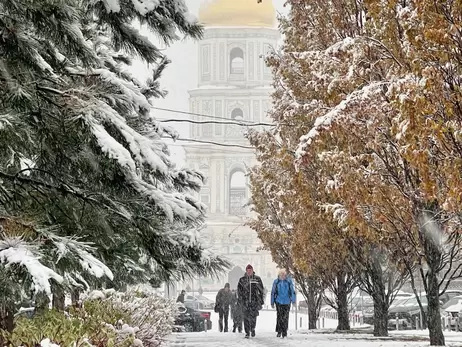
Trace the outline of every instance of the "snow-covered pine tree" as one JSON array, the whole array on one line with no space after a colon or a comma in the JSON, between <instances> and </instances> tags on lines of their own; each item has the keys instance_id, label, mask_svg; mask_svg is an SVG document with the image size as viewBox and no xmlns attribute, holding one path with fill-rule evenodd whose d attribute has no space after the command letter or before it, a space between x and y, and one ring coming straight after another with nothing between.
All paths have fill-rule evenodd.
<instances>
[{"instance_id":1,"label":"snow-covered pine tree","mask_svg":"<svg viewBox=\"0 0 462 347\"><path fill-rule=\"evenodd\" d=\"M204 206L190 195L191 191L200 189L203 179L202 174L186 169L177 169L170 159L168 149L161 137L166 134L175 138L175 131L160 125L151 114L149 99L165 95L157 82L167 62L157 47L139 33L134 24L139 21L167 43L178 39L178 32L195 39L200 37L202 29L188 13L183 0L148 1L130 0L40 0L0 0L0 83L0 283L4 308L33 292L43 291L50 293L64 285L91 285L90 279L106 277L120 285L154 278L160 280L194 274L211 275L227 266L226 262L202 249L196 237L204 218ZM136 80L128 70L133 56L157 67L146 82ZM0 314L0 329L5 314Z\"/></svg>"}]
</instances>

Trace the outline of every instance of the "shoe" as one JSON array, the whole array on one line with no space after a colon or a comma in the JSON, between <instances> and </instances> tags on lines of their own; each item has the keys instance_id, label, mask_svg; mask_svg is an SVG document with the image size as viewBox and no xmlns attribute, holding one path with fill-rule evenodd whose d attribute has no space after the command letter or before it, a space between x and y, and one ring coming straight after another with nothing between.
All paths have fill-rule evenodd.
<instances>
[{"instance_id":1,"label":"shoe","mask_svg":"<svg viewBox=\"0 0 462 347\"><path fill-rule=\"evenodd\" d=\"M282 336L282 338L286 338L287 337L287 333L283 333Z\"/></svg>"},{"instance_id":2,"label":"shoe","mask_svg":"<svg viewBox=\"0 0 462 347\"><path fill-rule=\"evenodd\" d=\"M246 340L247 339L250 337L248 333L246 333L245 336Z\"/></svg>"},{"instance_id":3,"label":"shoe","mask_svg":"<svg viewBox=\"0 0 462 347\"><path fill-rule=\"evenodd\" d=\"M255 337L255 330L252 330L251 335L253 337Z\"/></svg>"},{"instance_id":4,"label":"shoe","mask_svg":"<svg viewBox=\"0 0 462 347\"><path fill-rule=\"evenodd\" d=\"M225 327L224 332L227 333L228 331L227 327L226 329Z\"/></svg>"},{"instance_id":5,"label":"shoe","mask_svg":"<svg viewBox=\"0 0 462 347\"><path fill-rule=\"evenodd\" d=\"M236 329L235 328L231 331L234 333L236 333Z\"/></svg>"},{"instance_id":6,"label":"shoe","mask_svg":"<svg viewBox=\"0 0 462 347\"><path fill-rule=\"evenodd\" d=\"M281 333L279 331L277 334L278 339L280 336L281 338Z\"/></svg>"}]
</instances>

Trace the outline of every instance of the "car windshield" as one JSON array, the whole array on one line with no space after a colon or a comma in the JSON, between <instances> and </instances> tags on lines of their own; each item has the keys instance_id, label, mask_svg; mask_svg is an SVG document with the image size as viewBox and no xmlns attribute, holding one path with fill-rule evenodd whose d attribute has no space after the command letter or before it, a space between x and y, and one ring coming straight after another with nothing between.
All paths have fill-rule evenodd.
<instances>
[{"instance_id":1,"label":"car windshield","mask_svg":"<svg viewBox=\"0 0 462 347\"><path fill-rule=\"evenodd\" d=\"M206 297L202 295L199 295L195 297L199 300L207 301L209 301L211 300Z\"/></svg>"},{"instance_id":2,"label":"car windshield","mask_svg":"<svg viewBox=\"0 0 462 347\"><path fill-rule=\"evenodd\" d=\"M362 296L364 297L356 297L351 300L350 305L353 308L359 309L373 306L373 299L367 296Z\"/></svg>"},{"instance_id":3,"label":"car windshield","mask_svg":"<svg viewBox=\"0 0 462 347\"><path fill-rule=\"evenodd\" d=\"M457 305L462 302L462 296L456 296L447 302L443 305L442 306L443 309L445 309L451 306L456 305Z\"/></svg>"},{"instance_id":4,"label":"car windshield","mask_svg":"<svg viewBox=\"0 0 462 347\"><path fill-rule=\"evenodd\" d=\"M402 298L400 299L396 299L394 300L392 305L397 306L401 305L402 304L408 300L408 298Z\"/></svg>"},{"instance_id":5,"label":"car windshield","mask_svg":"<svg viewBox=\"0 0 462 347\"><path fill-rule=\"evenodd\" d=\"M184 304L186 308L194 309L198 309L199 308L199 304L197 302L191 301L186 301L186 299Z\"/></svg>"},{"instance_id":6,"label":"car windshield","mask_svg":"<svg viewBox=\"0 0 462 347\"><path fill-rule=\"evenodd\" d=\"M404 302L403 306L418 306L418 303L417 298L413 297L415 298L410 298ZM421 303L423 304L427 304L427 300L426 296L423 296L423 294L420 298Z\"/></svg>"},{"instance_id":7,"label":"car windshield","mask_svg":"<svg viewBox=\"0 0 462 347\"><path fill-rule=\"evenodd\" d=\"M407 299L415 297L411 294L398 294L395 296L396 300L401 299L399 300L403 299Z\"/></svg>"}]
</instances>

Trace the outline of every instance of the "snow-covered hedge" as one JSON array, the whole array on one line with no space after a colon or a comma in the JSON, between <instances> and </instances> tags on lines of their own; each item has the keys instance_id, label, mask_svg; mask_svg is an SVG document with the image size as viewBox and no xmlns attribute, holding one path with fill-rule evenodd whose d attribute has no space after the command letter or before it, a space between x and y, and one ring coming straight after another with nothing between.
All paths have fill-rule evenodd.
<instances>
[{"instance_id":1,"label":"snow-covered hedge","mask_svg":"<svg viewBox=\"0 0 462 347\"><path fill-rule=\"evenodd\" d=\"M162 338L171 333L173 328L175 319L178 314L178 306L174 301L163 298L144 288L130 288L127 292L116 292L112 290L100 291L94 291L89 293L86 300L93 300L97 299L110 302L119 307L130 317L129 321L131 328L127 325L125 330L133 329L134 336L142 343L144 347L155 347L159 345Z\"/></svg>"},{"instance_id":2,"label":"snow-covered hedge","mask_svg":"<svg viewBox=\"0 0 462 347\"><path fill-rule=\"evenodd\" d=\"M156 347L160 345L163 338L171 332L178 312L176 303L151 293L133 289L123 293L114 290L94 291L83 296L83 304L81 308L69 308L68 312L47 311L30 319L25 316L21 316L16 321L16 327L12 333L0 332L0 339L8 346L32 346L36 345L59 347L69 346L82 347L94 346L103 347Z\"/></svg>"}]
</instances>

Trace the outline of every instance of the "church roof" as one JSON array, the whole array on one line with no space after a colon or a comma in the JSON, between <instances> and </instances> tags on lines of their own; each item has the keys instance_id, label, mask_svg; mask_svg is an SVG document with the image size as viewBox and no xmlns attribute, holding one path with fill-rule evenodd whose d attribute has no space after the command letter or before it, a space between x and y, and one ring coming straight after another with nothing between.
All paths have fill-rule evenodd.
<instances>
[{"instance_id":1,"label":"church roof","mask_svg":"<svg viewBox=\"0 0 462 347\"><path fill-rule=\"evenodd\" d=\"M259 3L255 0L211 0L202 5L199 12L199 21L207 27L264 27L271 28L275 27L275 11L272 0L263 0Z\"/></svg>"}]
</instances>

